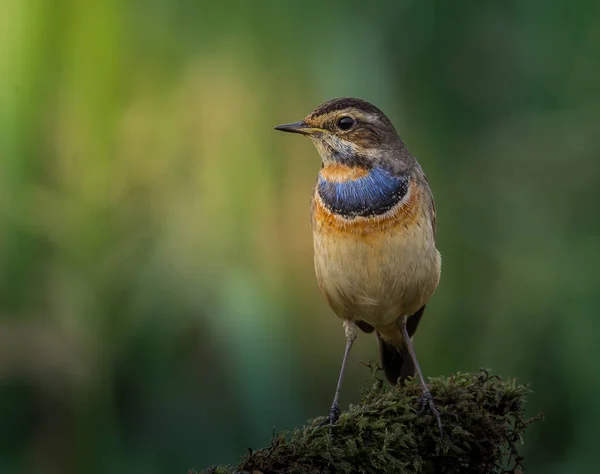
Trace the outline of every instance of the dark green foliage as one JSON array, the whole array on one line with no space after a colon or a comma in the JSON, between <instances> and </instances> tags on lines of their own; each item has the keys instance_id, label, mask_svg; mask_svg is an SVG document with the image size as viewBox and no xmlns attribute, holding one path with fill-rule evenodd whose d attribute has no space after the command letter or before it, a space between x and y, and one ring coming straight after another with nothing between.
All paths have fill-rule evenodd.
<instances>
[{"instance_id":1,"label":"dark green foliage","mask_svg":"<svg viewBox=\"0 0 600 474\"><path fill-rule=\"evenodd\" d=\"M323 418L311 420L304 428L274 436L270 446L249 453L235 470L220 467L207 469L206 473L214 474L227 472L296 473L482 473L522 472L522 460L518 450L524 430L541 416L529 419L524 418L525 397L531 392L526 386L517 384L515 380L504 381L485 370L472 374L457 374L448 378L431 379L430 388L444 425L445 439L441 440L434 416L427 409L420 411L420 386L413 379L404 387L391 388L378 379L364 395L362 402L343 413L337 425L331 427L317 427Z\"/></svg>"}]
</instances>

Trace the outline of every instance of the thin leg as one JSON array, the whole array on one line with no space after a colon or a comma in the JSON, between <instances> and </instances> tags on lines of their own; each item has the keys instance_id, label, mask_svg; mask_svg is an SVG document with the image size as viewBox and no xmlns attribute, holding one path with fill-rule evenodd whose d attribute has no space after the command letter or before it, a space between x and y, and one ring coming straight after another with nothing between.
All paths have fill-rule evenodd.
<instances>
[{"instance_id":1,"label":"thin leg","mask_svg":"<svg viewBox=\"0 0 600 474\"><path fill-rule=\"evenodd\" d=\"M419 377L423 392L423 399L422 397L423 404L427 404L436 418L441 437L443 438L443 428L439 412L435 406L432 396L426 383L414 350L411 339L408 333L406 325L406 317L401 324L403 337Z\"/></svg>"},{"instance_id":2,"label":"thin leg","mask_svg":"<svg viewBox=\"0 0 600 474\"><path fill-rule=\"evenodd\" d=\"M334 397L331 407L328 419L323 422L320 426L327 424L335 424L340 416L339 399L344 376L345 369L347 364L349 354L354 341L356 338L356 324L352 321L345 320L343 324L346 337L346 345L344 355L340 372Z\"/></svg>"}]
</instances>

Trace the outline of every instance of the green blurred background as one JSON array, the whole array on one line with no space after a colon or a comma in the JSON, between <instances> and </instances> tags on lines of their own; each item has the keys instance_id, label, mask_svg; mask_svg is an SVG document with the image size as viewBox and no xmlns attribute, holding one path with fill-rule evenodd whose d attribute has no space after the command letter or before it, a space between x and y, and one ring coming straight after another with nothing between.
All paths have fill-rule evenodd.
<instances>
[{"instance_id":1,"label":"green blurred background","mask_svg":"<svg viewBox=\"0 0 600 474\"><path fill-rule=\"evenodd\" d=\"M0 473L184 473L216 463L235 463L248 447L258 448L270 439L272 427L287 430L329 410L344 345L342 326L320 296L313 274L308 202L320 161L310 141L273 132L273 125L300 119L321 102L337 96L357 96L377 104L392 118L405 142L425 168L438 204L438 244L443 256L443 278L414 342L427 376L486 368L533 385L529 413L544 411L547 420L533 427L524 441L528 473L585 473L597 466L600 382L600 328L598 187L600 183L600 5L599 1L424 1L337 2L152 0L144 1L2 0L0 20ZM342 407L356 401L370 371L357 363L378 357L374 338L362 335L355 346L342 395Z\"/></svg>"}]
</instances>

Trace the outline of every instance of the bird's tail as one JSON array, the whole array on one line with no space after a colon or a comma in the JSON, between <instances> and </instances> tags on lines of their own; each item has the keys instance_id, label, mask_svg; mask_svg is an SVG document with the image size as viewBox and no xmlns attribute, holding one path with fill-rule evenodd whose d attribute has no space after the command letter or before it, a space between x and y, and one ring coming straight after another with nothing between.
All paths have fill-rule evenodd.
<instances>
[{"instance_id":1,"label":"bird's tail","mask_svg":"<svg viewBox=\"0 0 600 474\"><path fill-rule=\"evenodd\" d=\"M386 341L378 334L378 338L380 351L381 364L387 379L392 385L396 385L398 382L403 383L406 378L410 376L414 376L416 371L415 366L408 351L405 346L399 349L393 344Z\"/></svg>"},{"instance_id":2,"label":"bird's tail","mask_svg":"<svg viewBox=\"0 0 600 474\"><path fill-rule=\"evenodd\" d=\"M416 368L402 335L402 330L394 323L386 328L378 328L377 337L379 343L381 363L387 380L394 386L399 382L402 384L408 377L414 376L416 372ZM412 338L417 328L426 306L422 306L415 314L408 318L406 325L409 336Z\"/></svg>"}]
</instances>

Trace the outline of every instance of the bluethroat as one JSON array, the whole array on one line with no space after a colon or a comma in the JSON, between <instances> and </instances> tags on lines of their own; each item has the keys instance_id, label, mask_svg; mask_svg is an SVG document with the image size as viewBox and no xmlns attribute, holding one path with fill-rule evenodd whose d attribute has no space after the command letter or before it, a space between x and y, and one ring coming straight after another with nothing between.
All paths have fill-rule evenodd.
<instances>
[{"instance_id":1,"label":"bluethroat","mask_svg":"<svg viewBox=\"0 0 600 474\"><path fill-rule=\"evenodd\" d=\"M411 340L440 279L441 258L436 246L436 214L433 196L422 168L405 146L388 117L374 105L359 99L339 98L322 104L301 121L275 127L276 130L301 134L310 138L318 150L322 163L311 199L311 225L313 234L315 270L318 284L327 302L343 323L346 339L345 351L328 422L333 425L340 416L339 399L346 364L358 328L367 333L374 332L378 341L382 368L390 384L402 383L410 376L418 375L423 392L422 402L431 408L442 434L441 420L423 376Z\"/></svg>"}]
</instances>

